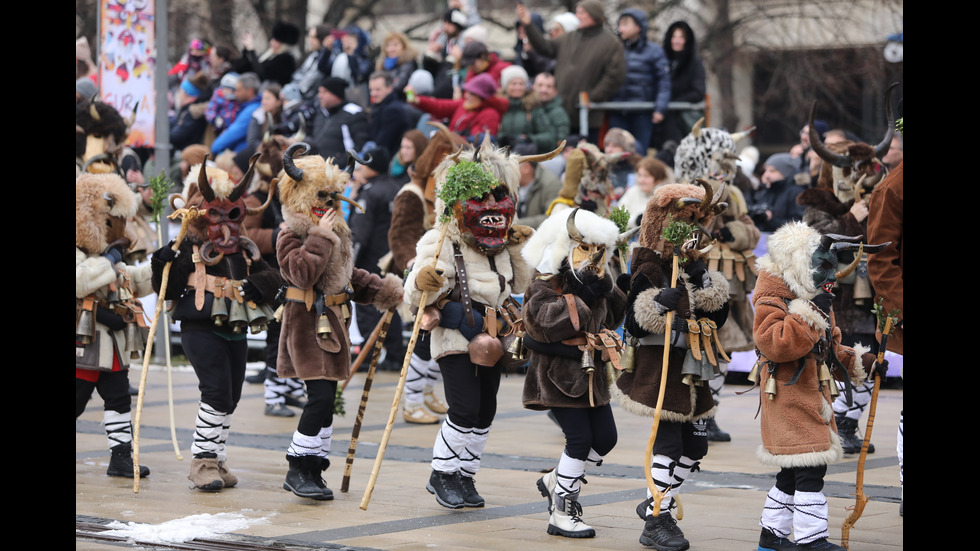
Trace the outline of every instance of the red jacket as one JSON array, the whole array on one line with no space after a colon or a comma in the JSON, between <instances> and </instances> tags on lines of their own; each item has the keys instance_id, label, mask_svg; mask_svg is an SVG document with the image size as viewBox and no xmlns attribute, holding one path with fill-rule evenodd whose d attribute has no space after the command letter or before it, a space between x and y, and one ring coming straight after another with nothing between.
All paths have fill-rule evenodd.
<instances>
[{"instance_id":1,"label":"red jacket","mask_svg":"<svg viewBox=\"0 0 980 551\"><path fill-rule=\"evenodd\" d=\"M512 64L500 59L497 53L491 52L488 59L489 63L488 67L484 72L492 76L499 85L501 81L501 71ZM468 69L464 81L465 82L470 80L478 74Z\"/></svg>"},{"instance_id":2,"label":"red jacket","mask_svg":"<svg viewBox=\"0 0 980 551\"><path fill-rule=\"evenodd\" d=\"M495 136L498 132L501 114L486 100L477 110L469 111L463 108L463 100L442 99L425 96L418 96L417 106L423 111L429 114L435 119L449 119L448 129L467 138L471 137L485 131Z\"/></svg>"}]
</instances>

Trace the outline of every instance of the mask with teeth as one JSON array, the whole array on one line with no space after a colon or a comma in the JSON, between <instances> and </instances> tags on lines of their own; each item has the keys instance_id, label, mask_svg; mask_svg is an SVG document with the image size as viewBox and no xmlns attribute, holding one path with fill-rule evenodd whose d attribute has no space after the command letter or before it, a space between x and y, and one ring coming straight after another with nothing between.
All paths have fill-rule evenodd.
<instances>
[{"instance_id":1,"label":"mask with teeth","mask_svg":"<svg viewBox=\"0 0 980 551\"><path fill-rule=\"evenodd\" d=\"M488 255L497 254L508 242L508 231L512 224L516 210L515 202L504 185L499 185L483 195L458 202L453 205L453 213L462 236L466 243Z\"/></svg>"}]
</instances>

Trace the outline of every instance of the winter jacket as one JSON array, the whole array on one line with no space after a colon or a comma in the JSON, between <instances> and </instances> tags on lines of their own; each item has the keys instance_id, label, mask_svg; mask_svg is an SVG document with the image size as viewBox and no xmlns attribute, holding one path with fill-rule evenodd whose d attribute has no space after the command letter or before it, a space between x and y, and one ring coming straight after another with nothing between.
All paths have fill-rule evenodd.
<instances>
[{"instance_id":1,"label":"winter jacket","mask_svg":"<svg viewBox=\"0 0 980 551\"><path fill-rule=\"evenodd\" d=\"M261 104L261 98L257 95L254 99L242 105L242 106L235 118L231 123L220 135L216 137L211 147L211 152L215 157L227 149L237 153L246 147L248 130L254 111L260 108Z\"/></svg>"},{"instance_id":2,"label":"winter jacket","mask_svg":"<svg viewBox=\"0 0 980 551\"><path fill-rule=\"evenodd\" d=\"M370 138L368 117L361 107L353 103L346 103L328 110L318 106L315 110L308 134L309 143L312 149L311 154L316 154L326 158L334 158L338 165L344 166L346 153L350 148L359 151Z\"/></svg>"},{"instance_id":3,"label":"winter jacket","mask_svg":"<svg viewBox=\"0 0 980 551\"><path fill-rule=\"evenodd\" d=\"M671 101L696 103L704 100L706 92L706 79L704 65L697 53L697 44L693 31L686 22L679 21L670 25L666 32L662 49L665 53L670 65L671 93L670 97ZM685 47L681 52L674 52L671 46L671 38L676 28L682 28L686 36Z\"/></svg>"},{"instance_id":4,"label":"winter jacket","mask_svg":"<svg viewBox=\"0 0 980 551\"><path fill-rule=\"evenodd\" d=\"M530 184L525 196L518 206L518 222L536 229L547 217L547 209L559 194L562 185L557 175L540 164L535 167L534 181Z\"/></svg>"},{"instance_id":5,"label":"winter jacket","mask_svg":"<svg viewBox=\"0 0 980 551\"><path fill-rule=\"evenodd\" d=\"M361 186L357 192L357 202L364 209L364 213L354 208L349 219L352 234L354 251L354 266L373 273L379 273L378 262L380 258L389 252L388 231L392 218L393 201L400 187L387 174L379 174Z\"/></svg>"},{"instance_id":6,"label":"winter jacket","mask_svg":"<svg viewBox=\"0 0 980 551\"><path fill-rule=\"evenodd\" d=\"M396 93L392 92L379 103L371 105L369 120L369 137L379 146L384 147L390 156L394 156L398 153L402 137L406 131L412 128L405 105L398 97Z\"/></svg>"},{"instance_id":7,"label":"winter jacket","mask_svg":"<svg viewBox=\"0 0 980 551\"><path fill-rule=\"evenodd\" d=\"M451 132L457 133L468 139L480 133L487 132L493 135L498 135L501 113L486 101L475 111L466 110L463 106L464 100L439 99L427 96L417 96L417 106L423 111L427 113L434 119L449 119L447 126Z\"/></svg>"},{"instance_id":8,"label":"winter jacket","mask_svg":"<svg viewBox=\"0 0 980 551\"><path fill-rule=\"evenodd\" d=\"M554 129L546 120L544 111L536 102L533 97L526 96L522 98L508 98L508 108L501 118L499 129L496 136L501 145L508 145L512 147L521 143L533 143L539 152L552 151L556 146L559 138Z\"/></svg>"},{"instance_id":9,"label":"winter jacket","mask_svg":"<svg viewBox=\"0 0 980 551\"><path fill-rule=\"evenodd\" d=\"M243 48L241 57L233 63L233 69L240 74L254 72L261 81L274 81L283 86L290 83L297 66L296 59L292 53L288 51L270 55L260 61L255 51Z\"/></svg>"},{"instance_id":10,"label":"winter jacket","mask_svg":"<svg viewBox=\"0 0 980 551\"><path fill-rule=\"evenodd\" d=\"M662 114L666 112L671 98L671 85L670 68L666 54L660 45L648 41L646 37L648 24L645 13L638 9L626 9L619 16L629 16L635 20L641 30L638 38L631 42L623 41L625 57L625 82L613 97L611 101L638 102L656 102L655 111Z\"/></svg>"},{"instance_id":11,"label":"winter jacket","mask_svg":"<svg viewBox=\"0 0 980 551\"><path fill-rule=\"evenodd\" d=\"M891 242L884 250L869 256L868 270L878 296L883 299L883 306L888 313L898 308L900 321L904 317L903 300L903 212L904 208L903 181L903 162L878 184L871 196L869 207L868 228L868 242L876 244ZM903 328L899 327L894 329L887 343L887 349L898 354L903 354Z\"/></svg>"}]
</instances>

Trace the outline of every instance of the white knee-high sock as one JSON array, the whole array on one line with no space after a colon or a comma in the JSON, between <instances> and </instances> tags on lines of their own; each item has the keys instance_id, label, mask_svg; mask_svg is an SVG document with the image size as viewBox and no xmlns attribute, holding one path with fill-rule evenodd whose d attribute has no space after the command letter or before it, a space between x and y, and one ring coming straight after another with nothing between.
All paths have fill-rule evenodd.
<instances>
[{"instance_id":1,"label":"white knee-high sock","mask_svg":"<svg viewBox=\"0 0 980 551\"><path fill-rule=\"evenodd\" d=\"M433 449L433 458L431 464L433 470L445 473L452 473L460 471L460 459L464 452L469 440L471 429L459 427L452 423L446 418L443 423L436 437Z\"/></svg>"},{"instance_id":2,"label":"white knee-high sock","mask_svg":"<svg viewBox=\"0 0 980 551\"><path fill-rule=\"evenodd\" d=\"M773 486L768 492L763 512L759 523L761 527L767 529L778 537L789 538L793 530L794 512L794 496L784 493Z\"/></svg>"},{"instance_id":3,"label":"white knee-high sock","mask_svg":"<svg viewBox=\"0 0 980 551\"><path fill-rule=\"evenodd\" d=\"M194 441L191 448L192 454L195 455L202 453L214 453L216 457L221 447L221 438L225 423L225 418L228 414L220 411L201 401L196 421Z\"/></svg>"},{"instance_id":4,"label":"white knee-high sock","mask_svg":"<svg viewBox=\"0 0 980 551\"><path fill-rule=\"evenodd\" d=\"M808 543L820 538L829 537L828 522L829 507L825 495L821 492L806 492L796 491L793 497L794 506L793 525L796 544Z\"/></svg>"},{"instance_id":5,"label":"white knee-high sock","mask_svg":"<svg viewBox=\"0 0 980 551\"><path fill-rule=\"evenodd\" d=\"M110 449L118 445L132 443L132 433L131 412L123 413L111 410L105 410L103 415L104 419L103 423L106 431L108 446Z\"/></svg>"}]
</instances>

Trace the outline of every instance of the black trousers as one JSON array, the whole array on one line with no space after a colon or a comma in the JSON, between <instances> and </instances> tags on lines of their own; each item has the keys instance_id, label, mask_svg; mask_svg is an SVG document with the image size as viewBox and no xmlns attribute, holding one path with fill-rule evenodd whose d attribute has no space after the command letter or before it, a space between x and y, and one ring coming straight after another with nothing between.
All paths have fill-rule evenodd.
<instances>
[{"instance_id":1,"label":"black trousers","mask_svg":"<svg viewBox=\"0 0 980 551\"><path fill-rule=\"evenodd\" d=\"M593 408L569 408L555 407L551 409L564 433L566 442L565 452L569 457L580 460L586 460L590 450L594 450L601 456L608 454L616 445L618 438L617 430L611 406L607 405Z\"/></svg>"},{"instance_id":2,"label":"black trousers","mask_svg":"<svg viewBox=\"0 0 980 551\"><path fill-rule=\"evenodd\" d=\"M128 370L100 372L97 381L93 382L82 379L76 378L76 419L83 413L94 391L98 391L99 395L104 401L104 410L125 413L131 411L132 398L129 393L129 385Z\"/></svg>"},{"instance_id":3,"label":"black trousers","mask_svg":"<svg viewBox=\"0 0 980 551\"><path fill-rule=\"evenodd\" d=\"M307 403L304 407L299 422L297 430L302 434L309 436L317 436L321 428L331 426L333 421L337 387L338 382L320 379L309 379L304 381L307 387Z\"/></svg>"},{"instance_id":4,"label":"black trousers","mask_svg":"<svg viewBox=\"0 0 980 551\"><path fill-rule=\"evenodd\" d=\"M248 345L245 338L230 340L211 331L182 331L181 336L182 347L198 378L201 401L207 404L218 411L229 414L234 412L240 400L245 376Z\"/></svg>"},{"instance_id":5,"label":"black trousers","mask_svg":"<svg viewBox=\"0 0 980 551\"><path fill-rule=\"evenodd\" d=\"M704 421L694 422L671 422L661 419L652 453L666 456L676 461L685 456L693 460L699 460L706 455L708 448L707 434Z\"/></svg>"},{"instance_id":6,"label":"black trousers","mask_svg":"<svg viewBox=\"0 0 980 551\"><path fill-rule=\"evenodd\" d=\"M824 480L827 470L827 465L812 467L782 468L776 476L776 488L785 494L792 495L797 491L808 492L821 492L824 485Z\"/></svg>"},{"instance_id":7,"label":"black trousers","mask_svg":"<svg viewBox=\"0 0 980 551\"><path fill-rule=\"evenodd\" d=\"M455 354L441 357L438 361L442 375L447 402L449 406L448 418L454 424L459 427L484 429L491 427L497 408L497 392L499 388L502 370L499 365L491 367L478 366L470 361L468 354Z\"/></svg>"}]
</instances>

